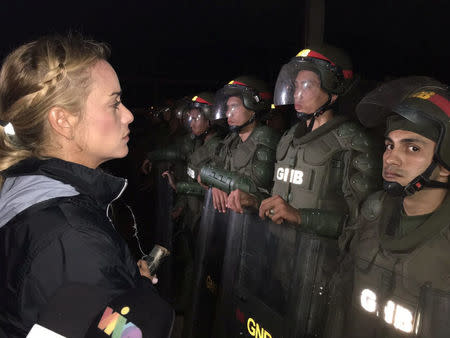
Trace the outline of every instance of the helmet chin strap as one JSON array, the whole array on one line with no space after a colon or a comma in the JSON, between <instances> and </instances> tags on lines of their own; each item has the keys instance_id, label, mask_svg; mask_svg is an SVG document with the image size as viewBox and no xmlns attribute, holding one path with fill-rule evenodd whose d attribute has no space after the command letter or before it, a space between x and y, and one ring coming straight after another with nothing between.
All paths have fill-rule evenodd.
<instances>
[{"instance_id":1,"label":"helmet chin strap","mask_svg":"<svg viewBox=\"0 0 450 338\"><path fill-rule=\"evenodd\" d=\"M405 197L410 196L426 187L431 188L448 189L448 185L449 184L433 180L430 180L430 177L437 165L437 161L433 160L427 169L420 175L415 178L405 186L403 186L396 182L387 181L383 180L383 187L385 191L389 194L393 196L400 197Z\"/></svg>"},{"instance_id":2,"label":"helmet chin strap","mask_svg":"<svg viewBox=\"0 0 450 338\"><path fill-rule=\"evenodd\" d=\"M328 94L328 100L312 114L308 114L303 112L297 112L297 118L298 118L305 121L311 119L311 120L307 128L307 132L313 131L312 130L316 118L324 113L330 106L331 100L332 100L332 96L329 92Z\"/></svg>"},{"instance_id":3,"label":"helmet chin strap","mask_svg":"<svg viewBox=\"0 0 450 338\"><path fill-rule=\"evenodd\" d=\"M209 129L207 130L206 131L199 135L197 135L193 134L195 139L197 140L200 139L204 139L208 133L209 131Z\"/></svg>"},{"instance_id":4,"label":"helmet chin strap","mask_svg":"<svg viewBox=\"0 0 450 338\"><path fill-rule=\"evenodd\" d=\"M229 128L230 132L235 133L239 133L242 129L255 121L256 117L256 112L248 121L243 124L239 126L229 126Z\"/></svg>"}]
</instances>

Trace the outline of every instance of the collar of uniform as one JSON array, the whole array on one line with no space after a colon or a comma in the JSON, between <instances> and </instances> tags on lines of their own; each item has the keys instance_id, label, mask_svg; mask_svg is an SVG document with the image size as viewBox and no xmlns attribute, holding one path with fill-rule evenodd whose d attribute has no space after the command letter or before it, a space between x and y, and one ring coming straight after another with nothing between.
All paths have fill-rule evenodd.
<instances>
[{"instance_id":1,"label":"collar of uniform","mask_svg":"<svg viewBox=\"0 0 450 338\"><path fill-rule=\"evenodd\" d=\"M448 210L450 210L450 194L447 194L446 198L438 209L421 225L404 236L399 238L383 233L381 239L381 244L383 248L389 251L402 253L403 252L410 252L446 227L448 227L450 223L448 217ZM394 209L393 212L401 213L400 209Z\"/></svg>"},{"instance_id":2,"label":"collar of uniform","mask_svg":"<svg viewBox=\"0 0 450 338\"><path fill-rule=\"evenodd\" d=\"M44 159L32 158L28 158L16 164L2 173L6 177L11 177L29 175L41 175L49 177L70 185L74 187L79 193L93 197L100 207L106 208L108 204L120 196L127 184L126 179L116 177L106 173L99 168L93 169L74 163L55 158Z\"/></svg>"},{"instance_id":3,"label":"collar of uniform","mask_svg":"<svg viewBox=\"0 0 450 338\"><path fill-rule=\"evenodd\" d=\"M323 125L316 129L308 133L307 133L300 137L294 137L294 144L297 145L305 144L326 134L348 120L347 116L340 115L335 117L334 117L329 121Z\"/></svg>"}]
</instances>

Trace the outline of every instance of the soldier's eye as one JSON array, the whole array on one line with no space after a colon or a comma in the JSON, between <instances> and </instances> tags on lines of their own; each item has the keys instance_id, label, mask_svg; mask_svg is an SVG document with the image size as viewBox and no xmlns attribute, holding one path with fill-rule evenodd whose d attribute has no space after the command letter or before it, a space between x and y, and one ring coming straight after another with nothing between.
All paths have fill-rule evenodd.
<instances>
[{"instance_id":1,"label":"soldier's eye","mask_svg":"<svg viewBox=\"0 0 450 338\"><path fill-rule=\"evenodd\" d=\"M408 148L410 151L415 152L419 151L421 149L413 145L410 145Z\"/></svg>"}]
</instances>

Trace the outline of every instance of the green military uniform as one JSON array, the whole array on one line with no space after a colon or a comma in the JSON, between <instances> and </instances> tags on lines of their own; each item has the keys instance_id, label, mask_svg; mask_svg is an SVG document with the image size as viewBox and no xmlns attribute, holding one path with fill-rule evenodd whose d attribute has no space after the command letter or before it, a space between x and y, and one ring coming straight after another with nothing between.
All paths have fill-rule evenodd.
<instances>
[{"instance_id":1,"label":"green military uniform","mask_svg":"<svg viewBox=\"0 0 450 338\"><path fill-rule=\"evenodd\" d=\"M187 170L184 181L177 183L177 194L174 209L182 208L182 213L178 222L177 230L174 236L175 258L178 265L177 272L181 273L176 278L177 282L176 299L177 299L176 308L179 310L185 310L189 303L191 285L193 277L193 249L197 233L197 227L201 217L204 195L204 188L200 186L196 180L196 176L204 163L209 162L222 138L217 134L202 142L204 138L198 138L193 151L187 158Z\"/></svg>"},{"instance_id":2,"label":"green military uniform","mask_svg":"<svg viewBox=\"0 0 450 338\"><path fill-rule=\"evenodd\" d=\"M438 313L425 313L421 306L423 306L423 288L439 289L440 298L447 298L446 305L450 300L450 262L448 258L450 250L450 196L448 195L439 208L431 214L416 216L406 216L402 209L402 198L390 196L384 192L377 192L368 198L361 209L361 215L358 221L358 230L349 247L353 257L352 268L353 289L350 300L351 312L348 316L343 337L402 337L406 334L412 334L416 327L424 324L420 322L426 316L438 316Z\"/></svg>"},{"instance_id":3,"label":"green military uniform","mask_svg":"<svg viewBox=\"0 0 450 338\"><path fill-rule=\"evenodd\" d=\"M184 224L189 224L193 228L189 229L195 233L194 229L200 218L203 201L204 189L197 182L197 177L203 165L211 161L222 139L219 135L215 134L210 138L204 141L204 144L196 143L194 151L188 156L187 169L187 178L185 181L177 183L177 202L176 207L183 207L185 211L183 215Z\"/></svg>"},{"instance_id":4,"label":"green military uniform","mask_svg":"<svg viewBox=\"0 0 450 338\"><path fill-rule=\"evenodd\" d=\"M357 110L358 116L364 124L373 126L386 119L386 136L395 131L406 131L420 135L436 143L433 156L427 168L404 186L396 181L383 181L384 191L370 195L362 206L360 215L354 227L355 233L348 246L349 254L345 255L339 271L333 279L329 314L327 324L327 337L362 337L366 338L385 337L450 337L448 321L450 314L450 231L448 181L435 181L432 174L438 165L449 170L448 133L450 109L447 87L430 78L422 77L411 77L397 79L387 83L368 94L360 103L363 109ZM425 188L429 188L430 196L416 195L417 200L426 203L427 198L442 197L440 193L432 194L434 188L447 190L440 205L430 213L408 217L404 210L404 202ZM392 163L393 170L408 170L400 160ZM430 155L422 148L422 152L406 155L417 158ZM393 139L393 149L406 139L397 140ZM387 159L391 158L393 150L389 147L386 151Z\"/></svg>"},{"instance_id":5,"label":"green military uniform","mask_svg":"<svg viewBox=\"0 0 450 338\"><path fill-rule=\"evenodd\" d=\"M353 221L357 218L359 205L367 195L377 187L379 173L378 168L379 159L373 151L373 142L360 125L341 116L334 118L322 126L309 133L301 134L301 124L295 125L283 136L278 145L276 154L277 160L275 167L272 195L278 195L292 206L300 210L302 225L320 234L334 237L338 236L343 225L347 221Z\"/></svg>"},{"instance_id":6,"label":"green military uniform","mask_svg":"<svg viewBox=\"0 0 450 338\"><path fill-rule=\"evenodd\" d=\"M219 147L218 152L210 165L213 167L222 168L229 171L238 173L251 179L256 186L260 194L267 195L270 191L272 185L273 167L275 160L275 150L280 136L273 130L263 125L257 124L248 138L243 142L237 133L232 133L228 134Z\"/></svg>"}]
</instances>

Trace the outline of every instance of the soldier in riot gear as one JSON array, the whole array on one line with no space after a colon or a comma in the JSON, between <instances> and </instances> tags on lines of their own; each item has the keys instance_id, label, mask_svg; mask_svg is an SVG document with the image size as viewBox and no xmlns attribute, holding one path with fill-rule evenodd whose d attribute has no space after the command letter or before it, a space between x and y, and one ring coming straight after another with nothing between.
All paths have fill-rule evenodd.
<instances>
[{"instance_id":1,"label":"soldier in riot gear","mask_svg":"<svg viewBox=\"0 0 450 338\"><path fill-rule=\"evenodd\" d=\"M177 183L171 172L167 171L162 174L168 178L169 182L176 192L176 201L171 214L172 218L177 224L173 240L175 263L175 280L177 281L175 309L183 312L188 306L192 289L193 267L193 259L197 228L201 215L205 189L196 180L202 166L211 160L224 134L223 121L212 119L212 108L214 101L214 93L208 92L202 92L192 98L181 118L185 115L194 140L192 152L186 156L187 167L186 175Z\"/></svg>"},{"instance_id":2,"label":"soldier in riot gear","mask_svg":"<svg viewBox=\"0 0 450 338\"><path fill-rule=\"evenodd\" d=\"M187 117L187 122L195 139L194 148L191 154L187 155L187 175L183 181L176 183L173 178L169 178L178 194L186 197L186 195L190 196L197 202L195 207L189 209L195 209L194 215L190 215L189 219L192 225L196 224L200 216L201 210L201 203L203 202L204 188L197 183L197 178L203 165L211 161L218 146L223 137L224 131L223 121L219 119L213 119L212 108L214 100L214 94L210 92L203 92L194 96L188 106ZM186 205L187 200L184 198L178 198L178 202L175 208L176 215L180 213ZM170 177L170 173L166 172L166 175Z\"/></svg>"},{"instance_id":3,"label":"soldier in riot gear","mask_svg":"<svg viewBox=\"0 0 450 338\"><path fill-rule=\"evenodd\" d=\"M449 210L448 180L450 169L450 108L448 87L430 78L422 77L410 77L392 81L369 93L358 106L357 112L362 124L373 125L386 118L385 149L383 157L383 179L384 191L379 191L368 197L361 209L361 214L356 224L356 232L349 246L350 252L343 261L341 272L337 275L331 304L336 304L336 311L332 311L327 329L329 337L448 337L450 333L448 322L450 298ZM347 285L354 286L343 293Z\"/></svg>"},{"instance_id":4,"label":"soldier in riot gear","mask_svg":"<svg viewBox=\"0 0 450 338\"><path fill-rule=\"evenodd\" d=\"M251 77L243 76L231 81L217 92L214 110L214 118L227 118L230 133L223 141L216 156L210 164L202 169L200 181L212 187L214 208L221 212L225 212L231 196L229 188L229 182L245 181L244 185L236 187L246 190L250 199L255 200L267 195L271 189L276 145L279 139L279 135L271 129L259 123L259 119L263 113L269 111L271 95L263 82Z\"/></svg>"},{"instance_id":5,"label":"soldier in riot gear","mask_svg":"<svg viewBox=\"0 0 450 338\"><path fill-rule=\"evenodd\" d=\"M293 104L300 121L284 134L278 145L272 196L261 203L259 213L261 217L267 216L277 223L285 221L300 224L318 234L337 238L343 226L356 218L361 201L377 186L377 157L372 147L372 141L360 125L349 120L349 114L339 115L336 109L338 97L347 93L354 80L350 59L343 50L327 45L322 45L317 47L303 50L287 64L283 66L277 80L274 99L275 105L284 105Z\"/></svg>"},{"instance_id":6,"label":"soldier in riot gear","mask_svg":"<svg viewBox=\"0 0 450 338\"><path fill-rule=\"evenodd\" d=\"M188 155L192 150L195 137L190 132L190 128L186 122L186 118L188 114L190 101L183 97L173 105L167 105L160 108L154 109L154 114L165 122L162 126L158 125L155 131L158 135L157 139L161 142L158 148L147 153L146 158L141 166L141 171L145 174L149 174L152 168L153 162L185 162ZM181 169L176 171L179 175ZM182 172L186 170L183 167Z\"/></svg>"}]
</instances>

